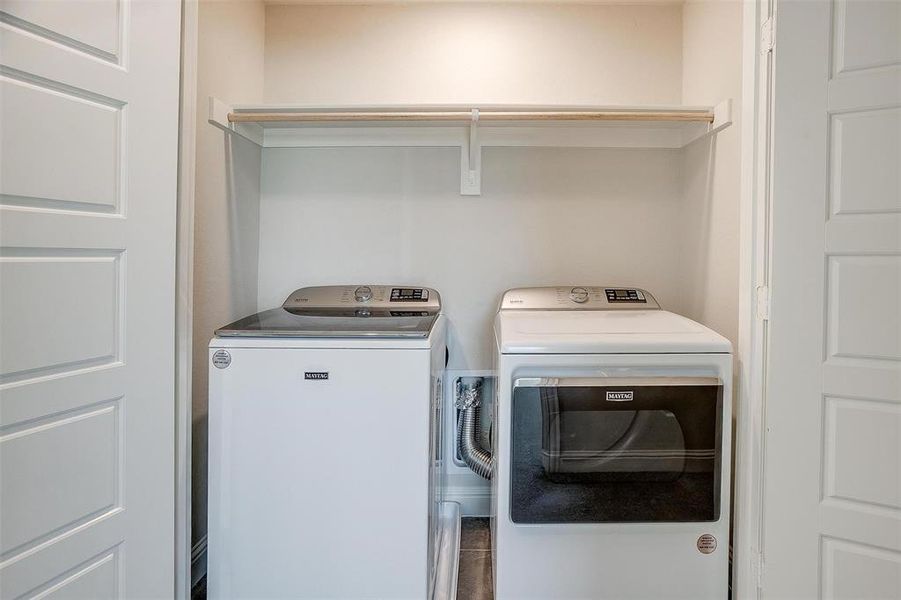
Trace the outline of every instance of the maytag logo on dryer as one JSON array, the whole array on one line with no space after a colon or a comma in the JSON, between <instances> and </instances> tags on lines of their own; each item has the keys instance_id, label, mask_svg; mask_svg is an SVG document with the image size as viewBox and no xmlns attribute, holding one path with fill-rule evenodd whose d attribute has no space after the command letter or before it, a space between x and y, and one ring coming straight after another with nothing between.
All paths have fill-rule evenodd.
<instances>
[{"instance_id":1,"label":"maytag logo on dryer","mask_svg":"<svg viewBox=\"0 0 901 600\"><path fill-rule=\"evenodd\" d=\"M304 380L329 380L329 372L304 372Z\"/></svg>"},{"instance_id":2,"label":"maytag logo on dryer","mask_svg":"<svg viewBox=\"0 0 901 600\"><path fill-rule=\"evenodd\" d=\"M606 391L606 400L616 402L625 402L634 400L634 391Z\"/></svg>"}]
</instances>

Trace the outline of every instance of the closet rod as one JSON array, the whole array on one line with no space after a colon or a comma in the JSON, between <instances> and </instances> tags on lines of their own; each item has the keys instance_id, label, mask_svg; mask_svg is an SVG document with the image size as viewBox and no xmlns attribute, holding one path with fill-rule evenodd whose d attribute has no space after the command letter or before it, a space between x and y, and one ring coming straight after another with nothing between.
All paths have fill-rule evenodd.
<instances>
[{"instance_id":1,"label":"closet rod","mask_svg":"<svg viewBox=\"0 0 901 600\"><path fill-rule=\"evenodd\" d=\"M478 121L668 121L701 122L712 123L714 119L713 111L687 111L681 110L659 111L598 110L591 111L479 111ZM322 122L389 121L470 121L473 113L464 111L441 112L437 111L374 112L229 112L227 118L230 123L255 122Z\"/></svg>"}]
</instances>

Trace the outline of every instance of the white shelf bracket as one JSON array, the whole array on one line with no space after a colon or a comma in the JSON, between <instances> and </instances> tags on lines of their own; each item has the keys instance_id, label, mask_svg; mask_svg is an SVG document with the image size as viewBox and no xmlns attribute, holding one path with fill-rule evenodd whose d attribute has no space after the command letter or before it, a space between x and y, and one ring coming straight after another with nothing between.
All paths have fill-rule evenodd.
<instances>
[{"instance_id":1,"label":"white shelf bracket","mask_svg":"<svg viewBox=\"0 0 901 600\"><path fill-rule=\"evenodd\" d=\"M263 146L263 132L261 127L254 123L231 123L228 119L228 114L233 111L231 106L214 97L209 96L209 113L208 122L230 134L236 134L260 146Z\"/></svg>"},{"instance_id":2,"label":"white shelf bracket","mask_svg":"<svg viewBox=\"0 0 901 600\"><path fill-rule=\"evenodd\" d=\"M683 142L683 146L691 143L697 140L711 136L732 125L732 99L727 99L717 104L713 109L714 120L701 130L694 130L686 132L687 134Z\"/></svg>"},{"instance_id":3,"label":"white shelf bracket","mask_svg":"<svg viewBox=\"0 0 901 600\"><path fill-rule=\"evenodd\" d=\"M714 120L710 125L708 132L708 135L717 133L732 124L732 99L730 98L721 102L714 107Z\"/></svg>"},{"instance_id":4,"label":"white shelf bracket","mask_svg":"<svg viewBox=\"0 0 901 600\"><path fill-rule=\"evenodd\" d=\"M478 130L479 120L479 109L472 109L469 130L468 143L464 143L461 148L461 195L481 195L481 147Z\"/></svg>"}]
</instances>

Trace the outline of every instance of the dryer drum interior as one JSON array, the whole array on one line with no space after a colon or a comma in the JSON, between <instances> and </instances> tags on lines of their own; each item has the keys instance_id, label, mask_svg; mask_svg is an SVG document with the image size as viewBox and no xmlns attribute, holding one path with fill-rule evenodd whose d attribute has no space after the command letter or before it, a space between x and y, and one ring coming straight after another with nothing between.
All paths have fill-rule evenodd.
<instances>
[{"instance_id":1,"label":"dryer drum interior","mask_svg":"<svg viewBox=\"0 0 901 600\"><path fill-rule=\"evenodd\" d=\"M607 378L519 379L514 387L511 459L511 519L518 523L686 522L717 521L720 509L722 385L717 378L678 378L614 379Z\"/></svg>"}]
</instances>

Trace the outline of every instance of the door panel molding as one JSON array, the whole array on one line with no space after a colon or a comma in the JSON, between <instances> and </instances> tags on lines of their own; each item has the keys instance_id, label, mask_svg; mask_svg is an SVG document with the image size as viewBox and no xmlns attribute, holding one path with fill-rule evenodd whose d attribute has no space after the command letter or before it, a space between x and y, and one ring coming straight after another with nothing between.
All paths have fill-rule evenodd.
<instances>
[{"instance_id":1,"label":"door panel molding","mask_svg":"<svg viewBox=\"0 0 901 600\"><path fill-rule=\"evenodd\" d=\"M127 102L0 65L0 91L3 95L0 118L4 123L2 176L0 180L0 205L31 207L36 209L61 210L124 214L125 181L122 175L127 164L125 135ZM90 153L82 152L85 146L94 148ZM47 172L55 173L55 177L46 177Z\"/></svg>"},{"instance_id":2,"label":"door panel molding","mask_svg":"<svg viewBox=\"0 0 901 600\"><path fill-rule=\"evenodd\" d=\"M6 426L0 434L0 445L2 449L5 490L3 500L14 513L23 515L19 520L4 523L0 559L3 563L15 560L36 547L50 545L79 528L123 510L124 477L122 456L124 449L124 398L121 397L22 423ZM43 484L49 480L74 491L70 494L48 494ZM59 457L57 449L71 442L78 442L79 451ZM52 461L44 460L49 453L56 456ZM42 474L38 480L33 475L37 472Z\"/></svg>"},{"instance_id":3,"label":"door panel molding","mask_svg":"<svg viewBox=\"0 0 901 600\"><path fill-rule=\"evenodd\" d=\"M125 257L123 251L104 251L72 249L0 248L0 275L5 285L0 295L4 309L0 322L4 331L0 364L0 384L23 383L53 375L64 375L124 363L125 311Z\"/></svg>"},{"instance_id":4,"label":"door panel molding","mask_svg":"<svg viewBox=\"0 0 901 600\"><path fill-rule=\"evenodd\" d=\"M84 3L60 3L59 7L26 0L5 0L0 16L0 21L34 36L43 38L48 41L120 66L124 63L124 51L128 45L126 37L127 31L128 3L121 0L96 0L86 6L90 9L86 14ZM84 27L94 27L94 33ZM76 31L80 25L82 30Z\"/></svg>"}]
</instances>

